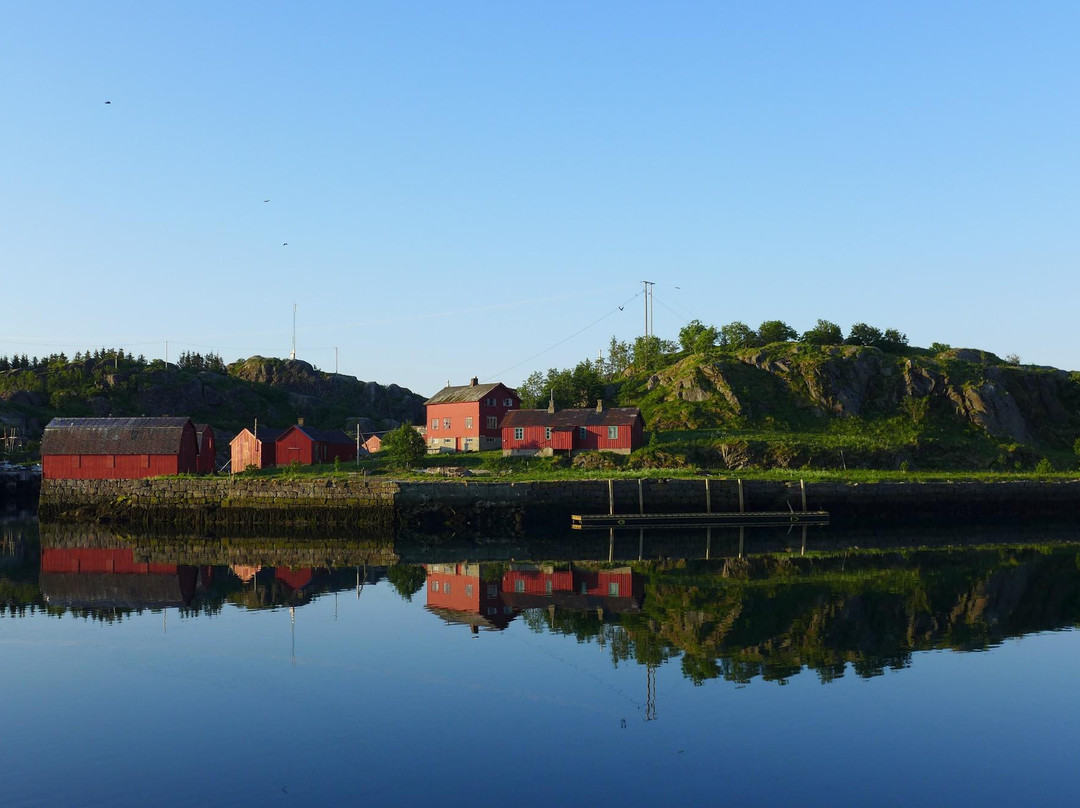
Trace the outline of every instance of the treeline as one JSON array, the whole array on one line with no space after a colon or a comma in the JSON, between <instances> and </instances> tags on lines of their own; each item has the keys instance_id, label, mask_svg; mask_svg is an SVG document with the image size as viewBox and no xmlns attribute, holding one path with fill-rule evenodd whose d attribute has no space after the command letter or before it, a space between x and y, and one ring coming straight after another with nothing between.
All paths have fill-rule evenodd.
<instances>
[{"instance_id":1,"label":"treeline","mask_svg":"<svg viewBox=\"0 0 1080 808\"><path fill-rule=\"evenodd\" d=\"M100 363L111 363L118 367L121 362L128 367L134 366L144 368L156 363L164 364L161 360L147 361L143 354L136 357L123 349L112 349L104 347L93 351L77 352L70 360L64 352L50 354L44 357L21 355L0 355L0 371L19 370L37 371L52 368L63 368L70 364L95 366ZM213 352L204 355L198 352L182 352L176 364L181 369L208 370L225 373L227 369L220 355Z\"/></svg>"},{"instance_id":2,"label":"treeline","mask_svg":"<svg viewBox=\"0 0 1080 808\"><path fill-rule=\"evenodd\" d=\"M760 347L779 342L797 342L809 345L851 345L873 347L889 353L902 352L908 345L908 336L894 328L881 329L862 322L852 325L846 337L838 324L820 318L814 327L801 334L781 320L767 320L755 329L738 320L719 327L692 320L679 331L677 342L650 335L639 337L628 343L612 337L606 358L602 353L594 360L584 360L572 368L534 371L517 388L524 408L544 408L553 395L557 408L593 407L611 384L628 373L656 370L680 352L703 353L715 350L737 350ZM930 347L934 353L949 349L949 345L935 343Z\"/></svg>"}]
</instances>

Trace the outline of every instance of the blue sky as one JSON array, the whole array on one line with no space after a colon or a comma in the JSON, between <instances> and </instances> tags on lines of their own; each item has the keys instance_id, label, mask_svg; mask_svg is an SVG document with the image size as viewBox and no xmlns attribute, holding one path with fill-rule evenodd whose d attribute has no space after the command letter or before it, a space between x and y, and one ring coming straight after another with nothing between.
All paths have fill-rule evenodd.
<instances>
[{"instance_id":1,"label":"blue sky","mask_svg":"<svg viewBox=\"0 0 1080 808\"><path fill-rule=\"evenodd\" d=\"M0 354L38 354L117 345L150 357L214 350L227 361L251 355L289 356L295 302L298 358L339 371L427 394L472 376L518 384L531 370L569 366L643 330L642 279L655 282L654 332L672 340L690 318L713 324L782 319L801 332L821 319L899 328L918 346L936 341L1018 355L1026 362L1080 370L1073 321L1080 234L1078 124L1080 3L663 3L57 2L6 4L0 36Z\"/></svg>"}]
</instances>

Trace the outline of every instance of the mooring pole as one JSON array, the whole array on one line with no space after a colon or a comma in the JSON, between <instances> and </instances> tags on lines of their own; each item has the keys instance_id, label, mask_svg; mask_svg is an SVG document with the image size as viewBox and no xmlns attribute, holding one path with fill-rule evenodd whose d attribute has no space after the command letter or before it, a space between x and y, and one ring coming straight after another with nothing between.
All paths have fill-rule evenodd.
<instances>
[{"instance_id":1,"label":"mooring pole","mask_svg":"<svg viewBox=\"0 0 1080 808\"><path fill-rule=\"evenodd\" d=\"M609 532L609 554L608 561L609 563L613 562L614 551L615 537L615 529L610 527Z\"/></svg>"},{"instance_id":2,"label":"mooring pole","mask_svg":"<svg viewBox=\"0 0 1080 808\"><path fill-rule=\"evenodd\" d=\"M805 482L803 479L800 479L802 510L804 513L807 512L807 504Z\"/></svg>"},{"instance_id":3,"label":"mooring pole","mask_svg":"<svg viewBox=\"0 0 1080 808\"><path fill-rule=\"evenodd\" d=\"M802 529L802 542L800 554L801 556L805 556L806 549L807 529L808 529L806 524L803 524Z\"/></svg>"},{"instance_id":4,"label":"mooring pole","mask_svg":"<svg viewBox=\"0 0 1080 808\"><path fill-rule=\"evenodd\" d=\"M744 551L744 546L745 528L740 525L739 532L739 537L738 558L742 559Z\"/></svg>"},{"instance_id":5,"label":"mooring pole","mask_svg":"<svg viewBox=\"0 0 1080 808\"><path fill-rule=\"evenodd\" d=\"M613 487L613 479L609 479L608 482L609 506L609 515L614 515L615 511L615 505Z\"/></svg>"},{"instance_id":6,"label":"mooring pole","mask_svg":"<svg viewBox=\"0 0 1080 808\"><path fill-rule=\"evenodd\" d=\"M705 477L706 510L706 513L710 514L712 513L711 506L711 500L710 479L707 477Z\"/></svg>"},{"instance_id":7,"label":"mooring pole","mask_svg":"<svg viewBox=\"0 0 1080 808\"><path fill-rule=\"evenodd\" d=\"M639 501L639 513L643 515L644 514L643 491L643 486L642 479L638 477L637 483L638 487Z\"/></svg>"},{"instance_id":8,"label":"mooring pole","mask_svg":"<svg viewBox=\"0 0 1080 808\"><path fill-rule=\"evenodd\" d=\"M639 531L639 548L638 561L642 561L643 557L643 548L644 534L644 530L642 527Z\"/></svg>"},{"instance_id":9,"label":"mooring pole","mask_svg":"<svg viewBox=\"0 0 1080 808\"><path fill-rule=\"evenodd\" d=\"M739 509L740 513L745 513L745 504L744 497L743 482L740 477L737 481L738 489Z\"/></svg>"},{"instance_id":10,"label":"mooring pole","mask_svg":"<svg viewBox=\"0 0 1080 808\"><path fill-rule=\"evenodd\" d=\"M707 538L706 551L705 556L706 560L710 560L711 550L711 536L712 530L711 526L707 528Z\"/></svg>"}]
</instances>

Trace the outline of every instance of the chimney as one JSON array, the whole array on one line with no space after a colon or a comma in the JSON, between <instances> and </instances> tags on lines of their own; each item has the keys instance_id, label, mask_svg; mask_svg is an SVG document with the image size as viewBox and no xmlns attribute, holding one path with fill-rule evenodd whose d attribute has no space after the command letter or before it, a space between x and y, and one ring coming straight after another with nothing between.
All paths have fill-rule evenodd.
<instances>
[{"instance_id":1,"label":"chimney","mask_svg":"<svg viewBox=\"0 0 1080 808\"><path fill-rule=\"evenodd\" d=\"M475 377L475 376L471 378L470 383L470 387L473 387L478 386L478 377Z\"/></svg>"},{"instance_id":2,"label":"chimney","mask_svg":"<svg viewBox=\"0 0 1080 808\"><path fill-rule=\"evenodd\" d=\"M604 408L603 407L603 402L602 398L597 400L596 412L598 413L602 413Z\"/></svg>"},{"instance_id":3,"label":"chimney","mask_svg":"<svg viewBox=\"0 0 1080 808\"><path fill-rule=\"evenodd\" d=\"M304 419L303 417L299 417L297 421L297 425L302 427L303 425L304 427Z\"/></svg>"},{"instance_id":4,"label":"chimney","mask_svg":"<svg viewBox=\"0 0 1080 808\"><path fill-rule=\"evenodd\" d=\"M555 413L555 404L554 399L553 388L550 392L549 401L547 412L551 414Z\"/></svg>"}]
</instances>

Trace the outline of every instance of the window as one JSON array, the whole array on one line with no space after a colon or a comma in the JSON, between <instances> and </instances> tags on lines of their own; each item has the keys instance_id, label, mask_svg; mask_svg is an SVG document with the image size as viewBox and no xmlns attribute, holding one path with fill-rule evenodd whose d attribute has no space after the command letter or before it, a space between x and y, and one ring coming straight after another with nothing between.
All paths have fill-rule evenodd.
<instances>
[{"instance_id":1,"label":"window","mask_svg":"<svg viewBox=\"0 0 1080 808\"><path fill-rule=\"evenodd\" d=\"M487 416L487 421L486 421L488 429L496 429L498 425L498 421L497 416Z\"/></svg>"},{"instance_id":2,"label":"window","mask_svg":"<svg viewBox=\"0 0 1080 808\"><path fill-rule=\"evenodd\" d=\"M487 613L489 616L492 615L496 615L497 613L497 608L490 605L487 609Z\"/></svg>"},{"instance_id":3,"label":"window","mask_svg":"<svg viewBox=\"0 0 1080 808\"><path fill-rule=\"evenodd\" d=\"M619 582L609 582L608 589L608 595L612 597L619 597Z\"/></svg>"},{"instance_id":4,"label":"window","mask_svg":"<svg viewBox=\"0 0 1080 808\"><path fill-rule=\"evenodd\" d=\"M443 418L443 428L449 430L451 427L451 419L447 417L448 418Z\"/></svg>"},{"instance_id":5,"label":"window","mask_svg":"<svg viewBox=\"0 0 1080 808\"><path fill-rule=\"evenodd\" d=\"M552 428L550 427L546 427L545 430L545 439L550 441L552 436Z\"/></svg>"},{"instance_id":6,"label":"window","mask_svg":"<svg viewBox=\"0 0 1080 808\"><path fill-rule=\"evenodd\" d=\"M618 438L618 425L614 426L608 426L608 439L614 440Z\"/></svg>"},{"instance_id":7,"label":"window","mask_svg":"<svg viewBox=\"0 0 1080 808\"><path fill-rule=\"evenodd\" d=\"M437 581L433 581L431 585L431 590L434 592L438 592L440 589L440 583Z\"/></svg>"},{"instance_id":8,"label":"window","mask_svg":"<svg viewBox=\"0 0 1080 808\"><path fill-rule=\"evenodd\" d=\"M503 403L504 406L508 407L512 407L513 405L513 399L511 398L504 398Z\"/></svg>"},{"instance_id":9,"label":"window","mask_svg":"<svg viewBox=\"0 0 1080 808\"><path fill-rule=\"evenodd\" d=\"M486 399L485 402L487 406L495 406L496 404L496 399L492 397Z\"/></svg>"},{"instance_id":10,"label":"window","mask_svg":"<svg viewBox=\"0 0 1080 808\"><path fill-rule=\"evenodd\" d=\"M548 595L552 594L553 588L552 580L548 579L545 584L545 590Z\"/></svg>"},{"instance_id":11,"label":"window","mask_svg":"<svg viewBox=\"0 0 1080 808\"><path fill-rule=\"evenodd\" d=\"M520 427L514 429L514 440L522 440L524 436L524 429Z\"/></svg>"},{"instance_id":12,"label":"window","mask_svg":"<svg viewBox=\"0 0 1080 808\"><path fill-rule=\"evenodd\" d=\"M503 610L505 615L509 615L513 614L513 610L511 606L509 605L504 605Z\"/></svg>"},{"instance_id":13,"label":"window","mask_svg":"<svg viewBox=\"0 0 1080 808\"><path fill-rule=\"evenodd\" d=\"M431 422L431 429L436 431L439 427L439 420L438 418L434 418Z\"/></svg>"},{"instance_id":14,"label":"window","mask_svg":"<svg viewBox=\"0 0 1080 808\"><path fill-rule=\"evenodd\" d=\"M498 589L497 585L493 584L489 584L487 588L487 593L488 597L496 597L498 594Z\"/></svg>"},{"instance_id":15,"label":"window","mask_svg":"<svg viewBox=\"0 0 1080 808\"><path fill-rule=\"evenodd\" d=\"M584 595L588 594L588 590L587 583L583 580L580 584L580 594Z\"/></svg>"},{"instance_id":16,"label":"window","mask_svg":"<svg viewBox=\"0 0 1080 808\"><path fill-rule=\"evenodd\" d=\"M465 595L468 597L472 597L474 588L472 584L465 584Z\"/></svg>"},{"instance_id":17,"label":"window","mask_svg":"<svg viewBox=\"0 0 1080 808\"><path fill-rule=\"evenodd\" d=\"M451 582L446 582L443 587L444 594L451 594ZM617 589L617 583L616 586L616 591Z\"/></svg>"},{"instance_id":18,"label":"window","mask_svg":"<svg viewBox=\"0 0 1080 808\"><path fill-rule=\"evenodd\" d=\"M524 593L525 589L525 582L523 579L519 579L514 582L514 589L515 593Z\"/></svg>"},{"instance_id":19,"label":"window","mask_svg":"<svg viewBox=\"0 0 1080 808\"><path fill-rule=\"evenodd\" d=\"M587 438L588 434L587 426L580 426L579 429L579 438L583 439Z\"/></svg>"},{"instance_id":20,"label":"window","mask_svg":"<svg viewBox=\"0 0 1080 808\"><path fill-rule=\"evenodd\" d=\"M473 428L473 417L465 417L465 427L468 431Z\"/></svg>"}]
</instances>

